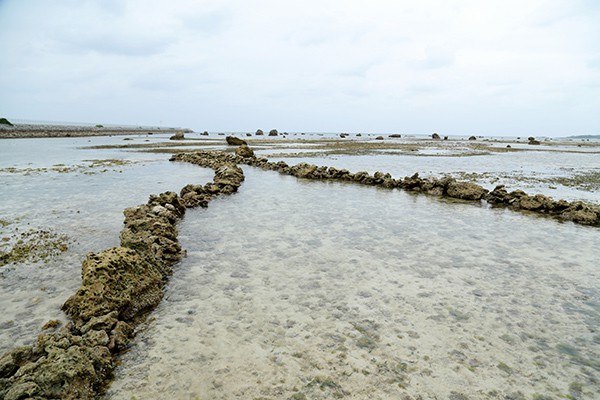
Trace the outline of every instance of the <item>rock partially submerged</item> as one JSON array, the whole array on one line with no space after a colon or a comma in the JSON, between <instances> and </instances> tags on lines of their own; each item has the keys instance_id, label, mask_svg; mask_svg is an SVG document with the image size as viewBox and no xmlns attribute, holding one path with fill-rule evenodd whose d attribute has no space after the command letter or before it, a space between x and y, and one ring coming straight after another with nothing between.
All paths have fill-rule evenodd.
<instances>
[{"instance_id":1,"label":"rock partially submerged","mask_svg":"<svg viewBox=\"0 0 600 400\"><path fill-rule=\"evenodd\" d=\"M236 149L236 155L246 158L255 156L253 151L248 145L244 144L242 145Z\"/></svg>"},{"instance_id":2,"label":"rock partially submerged","mask_svg":"<svg viewBox=\"0 0 600 400\"><path fill-rule=\"evenodd\" d=\"M440 134L434 133L431 135L432 139L436 140L440 140L441 139L439 135Z\"/></svg>"},{"instance_id":3,"label":"rock partially submerged","mask_svg":"<svg viewBox=\"0 0 600 400\"><path fill-rule=\"evenodd\" d=\"M369 185L380 185L390 189L394 188L478 203L484 201L494 206L505 206L517 211L532 212L553 217L565 221L572 221L579 224L595 226L600 226L600 206L580 202L556 201L542 195L531 196L520 190L508 193L502 185L490 192L481 186L474 183L458 181L450 177L437 178L435 177L421 178L418 173L401 179L395 179L389 174L378 172L372 175L365 171L352 173L345 169L302 163L292 166L282 161L276 162L270 162L265 158L260 157L246 158L233 154L221 152L199 152L192 153L181 153L174 156L176 160L196 163L201 160L210 164L218 163L245 164L267 170L271 170L305 179L326 180L340 180Z\"/></svg>"},{"instance_id":4,"label":"rock partially submerged","mask_svg":"<svg viewBox=\"0 0 600 400\"><path fill-rule=\"evenodd\" d=\"M34 346L18 347L0 357L0 399L9 400L32 399L95 399L101 394L115 367L115 356L126 347L133 336L134 329L161 300L164 288L173 266L183 256L177 238L176 222L184 215L186 207L205 206L213 196L234 193L244 180L243 170L221 158L196 156L194 158L196 164L215 169L213 181L204 185L188 185L182 189L182 196L169 192L151 196L146 204L125 210L125 225L121 233L121 245L98 253L89 253L82 266L82 282L80 288L64 304L62 308L72 321L61 328L54 320L46 323ZM204 202L196 201L199 195Z\"/></svg>"},{"instance_id":5,"label":"rock partially submerged","mask_svg":"<svg viewBox=\"0 0 600 400\"><path fill-rule=\"evenodd\" d=\"M268 136L278 136L278 131L276 129L272 129L269 133Z\"/></svg>"},{"instance_id":6,"label":"rock partially submerged","mask_svg":"<svg viewBox=\"0 0 600 400\"><path fill-rule=\"evenodd\" d=\"M264 135L264 132L260 129L258 129L255 134L256 136L260 136Z\"/></svg>"},{"instance_id":7,"label":"rock partially submerged","mask_svg":"<svg viewBox=\"0 0 600 400\"><path fill-rule=\"evenodd\" d=\"M173 140L184 140L185 138L184 133L182 132L177 132L168 139Z\"/></svg>"},{"instance_id":8,"label":"rock partially submerged","mask_svg":"<svg viewBox=\"0 0 600 400\"><path fill-rule=\"evenodd\" d=\"M227 144L230 145L238 146L241 145L247 145L247 142L243 140L233 136L227 136L226 139Z\"/></svg>"}]
</instances>

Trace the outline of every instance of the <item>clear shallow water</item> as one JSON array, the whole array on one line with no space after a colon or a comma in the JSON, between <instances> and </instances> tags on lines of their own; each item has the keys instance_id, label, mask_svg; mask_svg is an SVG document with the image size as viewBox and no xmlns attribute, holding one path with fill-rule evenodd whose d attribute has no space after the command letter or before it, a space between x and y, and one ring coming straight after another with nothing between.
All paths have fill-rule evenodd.
<instances>
[{"instance_id":1,"label":"clear shallow water","mask_svg":"<svg viewBox=\"0 0 600 400\"><path fill-rule=\"evenodd\" d=\"M199 399L263 398L284 399L305 394L307 398L393 399L404 396L457 400L494 398L533 398L537 394L559 399L570 393L574 398L593 399L598 388L600 349L599 325L600 237L596 229L467 204L445 203L435 198L348 184L306 181L245 167L246 180L238 194L211 202L209 208L189 211L180 226L180 239L189 256L177 267L164 299L122 359L107 399L156 398Z\"/></svg>"},{"instance_id":2,"label":"clear shallow water","mask_svg":"<svg viewBox=\"0 0 600 400\"><path fill-rule=\"evenodd\" d=\"M493 179L485 178L476 181L491 190L495 185L504 184L511 190L522 189L533 194L540 193L554 197L555 199L582 200L599 203L600 199L598 192L544 182L516 179L520 177L542 178L540 179L571 176L577 173L600 172L600 154L587 154L550 151L528 151L530 152L497 153L459 157L436 156L432 157L395 154L391 155L337 156L294 158L273 158L272 161L284 161L291 165L302 162L348 169L353 172L363 170L373 173L377 171L388 172L397 178L411 175L418 171L421 176L440 176L446 174L452 174L462 181L461 173L486 173Z\"/></svg>"},{"instance_id":3,"label":"clear shallow water","mask_svg":"<svg viewBox=\"0 0 600 400\"><path fill-rule=\"evenodd\" d=\"M177 191L187 183L204 183L212 179L213 172L190 164L168 162L168 155L126 153L112 150L82 150L77 148L80 140L68 138L63 143L62 139L5 141L0 141L1 152L13 154L12 160L2 159L4 166L27 165L46 167L56 163L73 164L85 159L128 158L143 162L111 168L106 172L89 175L79 172L62 173L46 172L29 174L17 173L0 173L0 218L12 223L0 229L0 238L33 229L50 229L70 237L69 250L46 262L25 262L0 266L0 354L13 346L27 344L34 340L43 324L50 319L64 318L59 306L76 290L80 283L81 262L89 251L100 251L118 244L124 209L147 201L149 194L172 190ZM122 138L92 138L106 144L109 139L121 142ZM6 142L19 142L13 146L14 154L5 147Z\"/></svg>"}]
</instances>

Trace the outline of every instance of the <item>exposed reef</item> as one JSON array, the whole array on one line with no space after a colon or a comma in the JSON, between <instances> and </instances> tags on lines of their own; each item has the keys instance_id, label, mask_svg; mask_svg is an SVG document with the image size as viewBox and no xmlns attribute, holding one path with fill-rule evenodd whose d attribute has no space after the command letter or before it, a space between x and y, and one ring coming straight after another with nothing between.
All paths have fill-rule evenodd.
<instances>
[{"instance_id":1,"label":"exposed reef","mask_svg":"<svg viewBox=\"0 0 600 400\"><path fill-rule=\"evenodd\" d=\"M345 169L302 163L292 166L282 161L278 162L270 162L266 158L254 157L242 157L238 155L222 152L197 151L190 153L180 153L173 156L170 160L194 162L200 161L214 163L245 164L267 170L273 170L285 174L307 179L347 181L369 185L376 185L388 188L395 188L432 195L476 202L484 201L495 207L507 207L516 211L546 215L564 221L571 221L578 224L594 226L600 226L600 206L579 201L570 202L563 200L555 200L550 197L542 195L530 195L520 190L508 192L502 184L491 191L471 182L462 182L450 177L437 178L433 177L421 178L418 173L401 179L395 179L388 173L376 172L372 175L364 171L352 173Z\"/></svg>"},{"instance_id":2,"label":"exposed reef","mask_svg":"<svg viewBox=\"0 0 600 400\"><path fill-rule=\"evenodd\" d=\"M162 299L165 285L172 272L173 265L181 259L182 253L177 237L177 223L183 216L187 207L204 206L215 196L234 193L244 180L243 170L221 159L210 158L203 160L198 156L192 158L196 164L215 169L213 181L205 185L186 185L180 195L170 192L150 196L148 203L125 210L124 226L120 236L120 246L89 254L82 265L82 282L80 288L63 304L62 309L71 319L63 328L55 321L49 321L33 346L18 347L0 357L0 399L10 400L29 399L92 399L98 397L112 376L117 354L125 348L133 336L134 329Z\"/></svg>"}]
</instances>

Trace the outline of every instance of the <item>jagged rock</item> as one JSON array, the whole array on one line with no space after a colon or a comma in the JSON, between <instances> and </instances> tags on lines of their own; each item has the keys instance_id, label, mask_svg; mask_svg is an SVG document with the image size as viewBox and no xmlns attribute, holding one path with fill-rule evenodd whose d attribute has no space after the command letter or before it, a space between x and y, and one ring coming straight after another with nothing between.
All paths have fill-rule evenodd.
<instances>
[{"instance_id":1,"label":"jagged rock","mask_svg":"<svg viewBox=\"0 0 600 400\"><path fill-rule=\"evenodd\" d=\"M233 136L227 136L226 139L227 144L229 145L233 145L237 146L242 145L247 145L247 142L243 140Z\"/></svg>"},{"instance_id":2,"label":"jagged rock","mask_svg":"<svg viewBox=\"0 0 600 400\"><path fill-rule=\"evenodd\" d=\"M255 134L255 135L259 136L260 135L264 135L264 132L260 129L258 129Z\"/></svg>"},{"instance_id":3,"label":"jagged rock","mask_svg":"<svg viewBox=\"0 0 600 400\"><path fill-rule=\"evenodd\" d=\"M439 134L435 133L434 133L431 135L432 139L439 140L440 138Z\"/></svg>"},{"instance_id":4,"label":"jagged rock","mask_svg":"<svg viewBox=\"0 0 600 400\"><path fill-rule=\"evenodd\" d=\"M562 219L572 221L584 225L591 225L596 226L600 225L600 207L596 206L596 207L586 204L582 202L574 202L564 211L558 216Z\"/></svg>"},{"instance_id":5,"label":"jagged rock","mask_svg":"<svg viewBox=\"0 0 600 400\"><path fill-rule=\"evenodd\" d=\"M171 139L169 140L181 140L185 139L184 134L183 132L178 132L169 138Z\"/></svg>"},{"instance_id":6,"label":"jagged rock","mask_svg":"<svg viewBox=\"0 0 600 400\"><path fill-rule=\"evenodd\" d=\"M248 146L244 144L236 149L235 153L239 156L244 158L253 157L255 156L253 150Z\"/></svg>"},{"instance_id":7,"label":"jagged rock","mask_svg":"<svg viewBox=\"0 0 600 400\"><path fill-rule=\"evenodd\" d=\"M131 321L142 316L157 305L162 297L163 276L158 267L149 263L137 252L131 249L123 247L115 247L96 254L90 253L82 264L82 284L78 291L63 304L62 310L71 317L76 326L83 326L95 317L100 317L110 313L116 311L120 320Z\"/></svg>"},{"instance_id":8,"label":"jagged rock","mask_svg":"<svg viewBox=\"0 0 600 400\"><path fill-rule=\"evenodd\" d=\"M448 196L465 200L481 200L488 191L482 187L476 184L468 182L461 182L455 181L448 184L446 191Z\"/></svg>"},{"instance_id":9,"label":"jagged rock","mask_svg":"<svg viewBox=\"0 0 600 400\"><path fill-rule=\"evenodd\" d=\"M268 137L269 136L278 136L278 131L276 129L272 129L269 133Z\"/></svg>"}]
</instances>

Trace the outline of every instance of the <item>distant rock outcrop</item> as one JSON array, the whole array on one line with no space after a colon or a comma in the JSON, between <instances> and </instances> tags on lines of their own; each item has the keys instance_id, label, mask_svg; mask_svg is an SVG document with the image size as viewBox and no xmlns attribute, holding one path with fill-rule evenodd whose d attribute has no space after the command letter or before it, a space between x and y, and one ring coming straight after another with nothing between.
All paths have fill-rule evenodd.
<instances>
[{"instance_id":1,"label":"distant rock outcrop","mask_svg":"<svg viewBox=\"0 0 600 400\"><path fill-rule=\"evenodd\" d=\"M478 139L474 136L470 136L468 139L468 140L473 141L477 140Z\"/></svg>"},{"instance_id":2,"label":"distant rock outcrop","mask_svg":"<svg viewBox=\"0 0 600 400\"><path fill-rule=\"evenodd\" d=\"M432 139L439 140L441 139L439 135L440 134L434 133L431 135Z\"/></svg>"},{"instance_id":3,"label":"distant rock outcrop","mask_svg":"<svg viewBox=\"0 0 600 400\"><path fill-rule=\"evenodd\" d=\"M256 136L260 136L264 135L264 132L260 129L258 129L255 134Z\"/></svg>"},{"instance_id":4,"label":"distant rock outcrop","mask_svg":"<svg viewBox=\"0 0 600 400\"><path fill-rule=\"evenodd\" d=\"M269 136L278 136L278 131L276 129L272 129L269 133L268 137Z\"/></svg>"},{"instance_id":5,"label":"distant rock outcrop","mask_svg":"<svg viewBox=\"0 0 600 400\"><path fill-rule=\"evenodd\" d=\"M2 125L15 126L12 123L5 118L0 118L0 125Z\"/></svg>"},{"instance_id":6,"label":"distant rock outcrop","mask_svg":"<svg viewBox=\"0 0 600 400\"><path fill-rule=\"evenodd\" d=\"M185 139L184 134L183 132L177 132L176 134L170 137L170 140L183 140Z\"/></svg>"}]
</instances>

